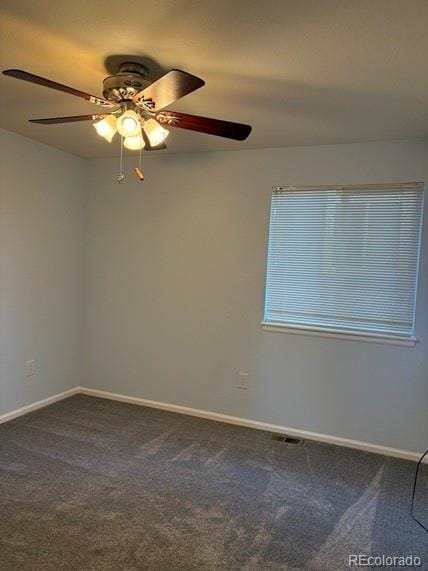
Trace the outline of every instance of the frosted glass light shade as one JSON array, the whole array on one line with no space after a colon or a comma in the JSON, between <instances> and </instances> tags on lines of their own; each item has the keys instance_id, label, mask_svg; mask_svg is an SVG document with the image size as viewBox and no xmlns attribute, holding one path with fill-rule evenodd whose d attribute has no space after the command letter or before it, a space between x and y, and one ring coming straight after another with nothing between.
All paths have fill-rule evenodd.
<instances>
[{"instance_id":1,"label":"frosted glass light shade","mask_svg":"<svg viewBox=\"0 0 428 571\"><path fill-rule=\"evenodd\" d=\"M125 147L130 150L139 150L144 148L145 144L143 138L140 133L139 135L138 135L134 137L126 137L124 141L124 147Z\"/></svg>"},{"instance_id":2,"label":"frosted glass light shade","mask_svg":"<svg viewBox=\"0 0 428 571\"><path fill-rule=\"evenodd\" d=\"M152 147L155 147L161 144L166 138L169 134L169 131L163 128L155 119L150 119L144 123L143 127L146 134Z\"/></svg>"},{"instance_id":3,"label":"frosted glass light shade","mask_svg":"<svg viewBox=\"0 0 428 571\"><path fill-rule=\"evenodd\" d=\"M133 110L128 110L119 117L117 121L117 129L120 134L125 137L134 137L141 133L141 129L139 116Z\"/></svg>"},{"instance_id":4,"label":"frosted glass light shade","mask_svg":"<svg viewBox=\"0 0 428 571\"><path fill-rule=\"evenodd\" d=\"M115 115L109 115L101 120L94 123L94 127L99 135L103 137L106 141L111 142L117 130L116 123L117 121Z\"/></svg>"}]
</instances>

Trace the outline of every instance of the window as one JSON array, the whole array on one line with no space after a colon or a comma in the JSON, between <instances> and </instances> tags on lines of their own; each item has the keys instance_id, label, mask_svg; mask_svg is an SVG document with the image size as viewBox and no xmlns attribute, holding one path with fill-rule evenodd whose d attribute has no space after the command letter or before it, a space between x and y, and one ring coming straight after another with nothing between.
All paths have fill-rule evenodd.
<instances>
[{"instance_id":1,"label":"window","mask_svg":"<svg viewBox=\"0 0 428 571\"><path fill-rule=\"evenodd\" d=\"M414 344L414 320L422 217L423 183L402 184L331 187L281 187L274 190L271 206L264 325L268 329L292 328L296 333L305 330L317 331L321 334L348 334L406 344Z\"/></svg>"}]
</instances>

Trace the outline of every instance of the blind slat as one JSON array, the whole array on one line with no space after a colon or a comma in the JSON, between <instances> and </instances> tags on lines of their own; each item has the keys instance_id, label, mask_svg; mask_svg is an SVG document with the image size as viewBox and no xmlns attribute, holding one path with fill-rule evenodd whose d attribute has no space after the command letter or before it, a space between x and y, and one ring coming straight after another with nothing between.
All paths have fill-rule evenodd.
<instances>
[{"instance_id":1,"label":"blind slat","mask_svg":"<svg viewBox=\"0 0 428 571\"><path fill-rule=\"evenodd\" d=\"M270 224L264 323L298 325L398 335L414 336L414 315L421 230L423 194L422 185L415 182L399 188L377 187L370 186L370 190L335 189L275 190L272 196Z\"/></svg>"}]
</instances>

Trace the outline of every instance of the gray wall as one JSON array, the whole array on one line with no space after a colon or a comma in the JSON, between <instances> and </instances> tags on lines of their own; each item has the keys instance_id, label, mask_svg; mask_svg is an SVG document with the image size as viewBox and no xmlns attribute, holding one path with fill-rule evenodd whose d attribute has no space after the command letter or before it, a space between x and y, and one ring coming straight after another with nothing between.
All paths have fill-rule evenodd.
<instances>
[{"instance_id":1,"label":"gray wall","mask_svg":"<svg viewBox=\"0 0 428 571\"><path fill-rule=\"evenodd\" d=\"M128 164L129 177L124 185L116 184L117 160L84 161L14 134L0 131L1 147L0 270L0 414L81 384L125 394L220 412L268 422L417 451L425 446L428 432L428 199L426 209L417 317L417 334L421 342L413 349L342 340L263 332L259 326L262 317L270 193L274 184L315 184L428 180L428 144L420 141L174 155L149 155L145 160L146 181L142 184L132 178L132 163ZM250 372L250 389L246 392L235 388L237 370ZM36 359L36 376L25 378L25 360Z\"/></svg>"},{"instance_id":2,"label":"gray wall","mask_svg":"<svg viewBox=\"0 0 428 571\"><path fill-rule=\"evenodd\" d=\"M63 391L80 383L81 365L81 342L83 239L83 190L85 161L14 134L0 130L1 159L0 180L0 414L4 413ZM36 374L32 377L25 377L26 359L36 359Z\"/></svg>"},{"instance_id":3,"label":"gray wall","mask_svg":"<svg viewBox=\"0 0 428 571\"><path fill-rule=\"evenodd\" d=\"M428 180L428 142L414 141L246 151L148 156L145 160L146 181L142 184L133 178L131 162L128 166L129 177L122 186L115 182L118 160L92 160L87 198L86 221L85 339L83 384L100 389L245 417L414 451L427 447L428 429L428 217L426 213L417 316L417 335L422 342L411 348L261 331L271 186L278 184L322 184ZM249 371L250 390L245 391L234 388L237 370Z\"/></svg>"}]
</instances>

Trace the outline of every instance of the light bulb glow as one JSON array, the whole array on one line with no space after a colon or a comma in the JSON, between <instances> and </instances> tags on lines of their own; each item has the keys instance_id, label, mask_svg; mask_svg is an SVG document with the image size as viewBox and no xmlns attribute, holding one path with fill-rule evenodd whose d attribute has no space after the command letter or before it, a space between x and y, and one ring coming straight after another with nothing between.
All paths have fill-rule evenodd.
<instances>
[{"instance_id":1,"label":"light bulb glow","mask_svg":"<svg viewBox=\"0 0 428 571\"><path fill-rule=\"evenodd\" d=\"M124 141L124 147L125 147L130 150L140 150L144 148L145 144L143 138L140 133L139 135L138 135L134 137L126 137Z\"/></svg>"},{"instance_id":2,"label":"light bulb glow","mask_svg":"<svg viewBox=\"0 0 428 571\"><path fill-rule=\"evenodd\" d=\"M141 134L141 128L140 124L139 117L134 111L128 110L120 116L117 122L117 129L120 134L125 137L134 137Z\"/></svg>"},{"instance_id":3,"label":"light bulb glow","mask_svg":"<svg viewBox=\"0 0 428 571\"><path fill-rule=\"evenodd\" d=\"M109 115L101 120L94 123L94 127L99 135L103 137L106 141L111 142L117 130L116 125L116 117L113 115Z\"/></svg>"},{"instance_id":4,"label":"light bulb glow","mask_svg":"<svg viewBox=\"0 0 428 571\"><path fill-rule=\"evenodd\" d=\"M149 120L145 122L143 127L146 134L152 147L155 147L161 144L166 138L169 134L169 131L163 128L157 121L153 119L149 119Z\"/></svg>"},{"instance_id":5,"label":"light bulb glow","mask_svg":"<svg viewBox=\"0 0 428 571\"><path fill-rule=\"evenodd\" d=\"M129 132L133 132L137 129L137 123L134 118L128 117L123 120L122 126L123 130L129 133Z\"/></svg>"}]
</instances>

